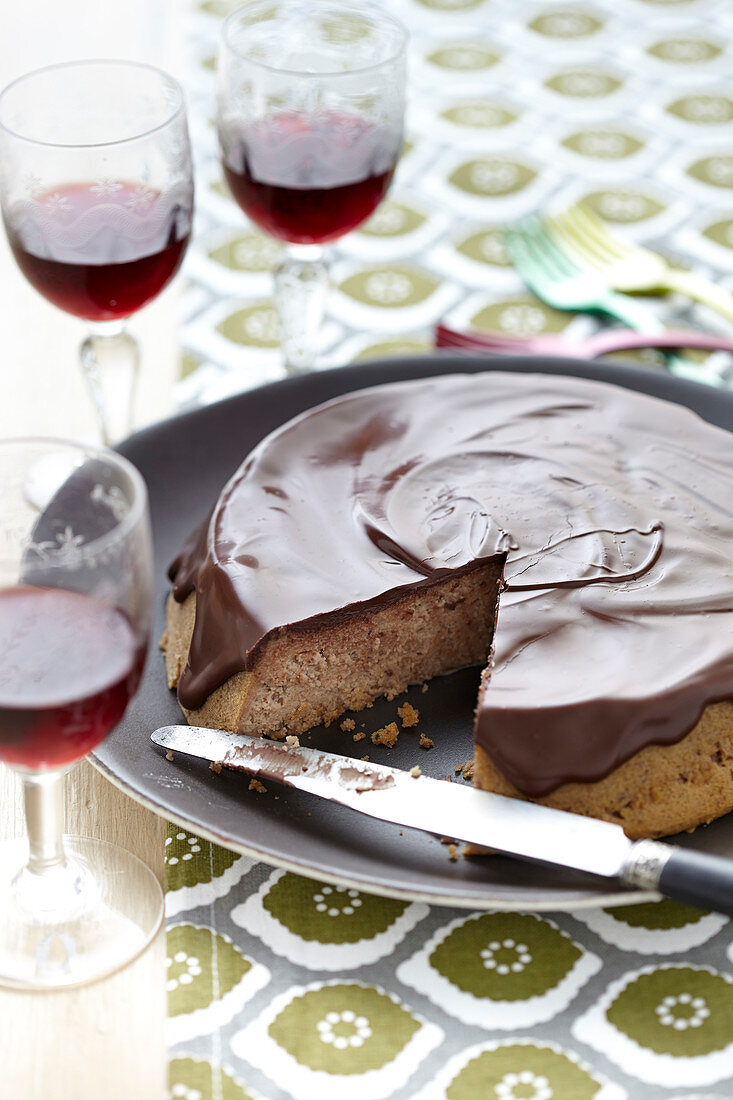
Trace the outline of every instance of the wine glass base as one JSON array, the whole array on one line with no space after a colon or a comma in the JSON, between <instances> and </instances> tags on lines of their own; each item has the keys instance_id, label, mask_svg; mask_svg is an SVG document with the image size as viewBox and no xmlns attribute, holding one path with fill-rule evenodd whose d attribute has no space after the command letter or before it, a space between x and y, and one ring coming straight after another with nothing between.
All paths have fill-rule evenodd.
<instances>
[{"instance_id":1,"label":"wine glass base","mask_svg":"<svg viewBox=\"0 0 733 1100\"><path fill-rule=\"evenodd\" d=\"M116 971L139 955L160 929L164 910L163 892L154 874L136 856L117 846L91 838L64 837L68 865L56 876L37 876L23 870L29 853L26 840L0 843L0 985L29 990L62 989L86 984Z\"/></svg>"}]
</instances>

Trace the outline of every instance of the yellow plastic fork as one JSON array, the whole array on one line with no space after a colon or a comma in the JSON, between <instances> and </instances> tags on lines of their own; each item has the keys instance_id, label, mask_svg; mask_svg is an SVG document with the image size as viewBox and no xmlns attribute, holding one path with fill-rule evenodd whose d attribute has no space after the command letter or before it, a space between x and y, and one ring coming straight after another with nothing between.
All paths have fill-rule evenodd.
<instances>
[{"instance_id":1,"label":"yellow plastic fork","mask_svg":"<svg viewBox=\"0 0 733 1100\"><path fill-rule=\"evenodd\" d=\"M544 218L533 214L504 229L504 243L513 264L523 279L539 298L557 310L600 312L616 318L631 328L652 335L662 332L665 328L648 304L634 299L612 288L600 270L595 271L583 266L561 243ZM667 354L665 360L667 368L675 375L714 385L721 384L717 370L710 371L705 364L699 365L677 355Z\"/></svg>"},{"instance_id":2,"label":"yellow plastic fork","mask_svg":"<svg viewBox=\"0 0 733 1100\"><path fill-rule=\"evenodd\" d=\"M649 249L630 242L608 228L604 222L585 207L577 205L546 221L557 242L571 254L577 263L602 275L609 287L624 293L677 291L711 308L733 323L733 295L701 275L671 266L665 259Z\"/></svg>"}]
</instances>

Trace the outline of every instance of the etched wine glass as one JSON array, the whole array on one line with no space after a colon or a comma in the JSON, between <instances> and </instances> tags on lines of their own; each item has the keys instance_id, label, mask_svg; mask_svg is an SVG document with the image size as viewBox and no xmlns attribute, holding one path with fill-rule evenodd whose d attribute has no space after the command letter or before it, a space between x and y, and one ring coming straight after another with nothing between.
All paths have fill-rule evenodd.
<instances>
[{"instance_id":1,"label":"etched wine glass","mask_svg":"<svg viewBox=\"0 0 733 1100\"><path fill-rule=\"evenodd\" d=\"M157 296L179 269L189 240L193 206L192 166L183 94L175 79L150 66L133 62L93 60L56 65L24 75L0 94L0 203L10 246L20 269L33 287L56 306L89 322L90 333L81 346L81 362L93 398L104 444L117 441L130 431L139 355L136 342L125 330L125 320Z\"/></svg>"},{"instance_id":2,"label":"etched wine glass","mask_svg":"<svg viewBox=\"0 0 733 1100\"><path fill-rule=\"evenodd\" d=\"M275 301L286 368L291 374L314 366L329 282L322 247L354 229L373 213L389 187L402 146L406 67L406 32L402 24L374 6L318 0L306 4L291 0L256 0L231 14L224 24L219 63L218 131L225 176L236 202L254 223L287 245L285 259L275 272Z\"/></svg>"},{"instance_id":3,"label":"etched wine glass","mask_svg":"<svg viewBox=\"0 0 733 1100\"><path fill-rule=\"evenodd\" d=\"M0 843L0 983L23 988L56 988L81 984L113 971L138 954L159 929L164 903L157 879L143 863L124 849L89 837L63 837L64 777L70 768L97 745L120 720L140 681L149 641L152 591L152 549L146 488L142 477L130 463L114 453L54 439L0 440L0 660L0 759L21 775L29 840ZM40 510L29 503L26 491L28 472L47 456L63 453L66 476Z\"/></svg>"}]
</instances>

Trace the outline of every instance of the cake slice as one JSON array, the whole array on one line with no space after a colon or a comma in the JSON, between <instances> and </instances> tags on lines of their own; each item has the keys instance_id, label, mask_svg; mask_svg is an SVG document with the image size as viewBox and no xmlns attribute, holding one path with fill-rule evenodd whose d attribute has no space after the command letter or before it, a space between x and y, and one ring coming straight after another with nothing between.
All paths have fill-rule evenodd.
<instances>
[{"instance_id":1,"label":"cake slice","mask_svg":"<svg viewBox=\"0 0 733 1100\"><path fill-rule=\"evenodd\" d=\"M395 697L412 685L472 665L487 665L503 564L502 555L482 564L377 603L327 624L303 628L298 624L284 626L273 632L259 649L251 668L234 674L207 696L200 707L184 710L191 724L280 739L333 721L347 710L359 711L382 696ZM176 687L187 657L196 613L196 595L192 592L181 605L169 596L167 631L164 642L169 687Z\"/></svg>"}]
</instances>

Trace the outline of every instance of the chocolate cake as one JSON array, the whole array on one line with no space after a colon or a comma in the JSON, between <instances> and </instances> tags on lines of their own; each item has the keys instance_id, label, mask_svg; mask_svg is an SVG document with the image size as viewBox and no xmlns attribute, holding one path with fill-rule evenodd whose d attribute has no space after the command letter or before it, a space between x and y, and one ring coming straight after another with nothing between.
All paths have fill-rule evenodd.
<instances>
[{"instance_id":1,"label":"chocolate cake","mask_svg":"<svg viewBox=\"0 0 733 1100\"><path fill-rule=\"evenodd\" d=\"M708 425L686 409L606 384L566 377L489 372L391 384L347 395L297 417L262 441L225 486L207 522L194 533L172 566L165 647L169 681L191 723L279 737L300 732L431 677L472 664L485 666L476 710L474 782L482 787L622 823L629 836L655 836L693 827L733 810L733 435Z\"/></svg>"}]
</instances>

